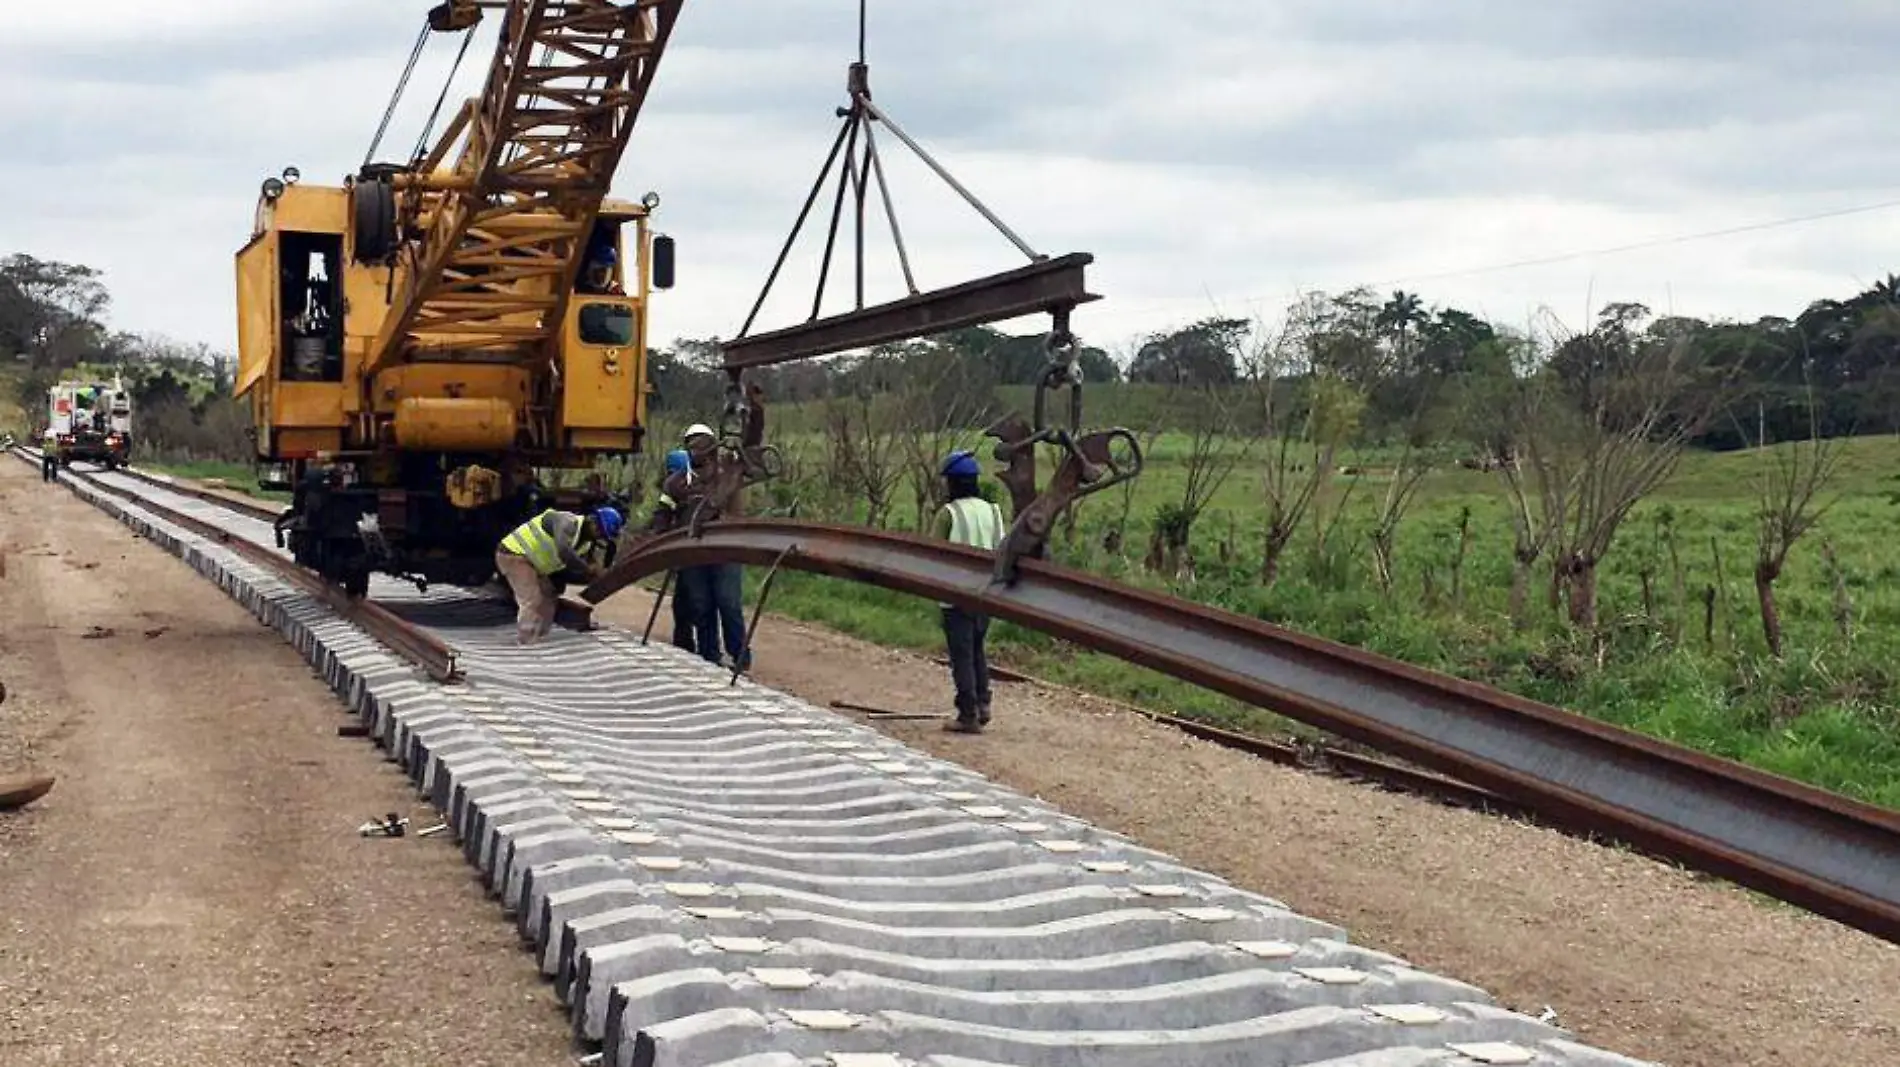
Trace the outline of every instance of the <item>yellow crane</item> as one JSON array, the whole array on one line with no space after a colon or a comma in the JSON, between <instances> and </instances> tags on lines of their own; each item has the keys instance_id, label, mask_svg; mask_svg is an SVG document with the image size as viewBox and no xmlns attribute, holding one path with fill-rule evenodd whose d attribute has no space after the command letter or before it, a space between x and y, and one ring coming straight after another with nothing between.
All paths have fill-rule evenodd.
<instances>
[{"instance_id":1,"label":"yellow crane","mask_svg":"<svg viewBox=\"0 0 1900 1067\"><path fill-rule=\"evenodd\" d=\"M430 11L403 79L405 85L430 34L461 35L463 55L484 16L501 15L494 52L480 92L453 113L439 136L401 164L371 162L336 187L303 182L294 167L262 183L251 239L236 256L240 367L235 391L250 400L264 483L293 489L293 505L278 525L299 561L360 594L375 570L424 581L479 584L491 575L494 546L511 527L548 503L585 506L583 495L549 493L536 482L536 469L580 469L639 448L645 420L648 301L673 283L673 241L648 230L656 194L637 203L608 199L609 190L683 0L449 0Z\"/></svg>"}]
</instances>

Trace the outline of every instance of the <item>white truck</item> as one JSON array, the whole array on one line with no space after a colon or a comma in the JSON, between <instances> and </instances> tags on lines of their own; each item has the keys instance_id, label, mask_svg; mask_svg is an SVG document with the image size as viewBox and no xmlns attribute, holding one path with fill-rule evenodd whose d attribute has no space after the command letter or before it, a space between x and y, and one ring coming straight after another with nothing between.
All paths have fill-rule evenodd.
<instances>
[{"instance_id":1,"label":"white truck","mask_svg":"<svg viewBox=\"0 0 1900 1067\"><path fill-rule=\"evenodd\" d=\"M130 394L116 376L111 383L80 381L61 381L49 390L49 436L59 464L65 466L76 460L99 463L109 468L127 465L131 445L132 415Z\"/></svg>"}]
</instances>

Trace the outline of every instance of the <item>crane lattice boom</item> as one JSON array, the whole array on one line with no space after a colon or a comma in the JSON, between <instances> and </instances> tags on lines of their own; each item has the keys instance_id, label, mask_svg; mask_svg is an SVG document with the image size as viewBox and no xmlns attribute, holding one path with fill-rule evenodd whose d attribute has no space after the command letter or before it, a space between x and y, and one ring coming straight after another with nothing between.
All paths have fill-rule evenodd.
<instances>
[{"instance_id":1,"label":"crane lattice boom","mask_svg":"<svg viewBox=\"0 0 1900 1067\"><path fill-rule=\"evenodd\" d=\"M414 173L399 178L402 231L420 236L399 249L395 299L371 351L369 371L397 362L459 351L504 349L530 353L557 333L589 233L628 141L683 0L510 0L483 92L465 104ZM450 169L439 169L459 139L462 148Z\"/></svg>"}]
</instances>

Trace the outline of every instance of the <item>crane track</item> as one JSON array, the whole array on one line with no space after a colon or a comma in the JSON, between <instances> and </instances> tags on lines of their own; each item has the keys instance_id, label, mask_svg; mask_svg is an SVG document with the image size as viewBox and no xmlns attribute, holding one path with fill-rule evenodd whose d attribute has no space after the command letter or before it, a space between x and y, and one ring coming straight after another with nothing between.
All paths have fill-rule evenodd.
<instances>
[{"instance_id":1,"label":"crane track","mask_svg":"<svg viewBox=\"0 0 1900 1067\"><path fill-rule=\"evenodd\" d=\"M1464 1067L1515 1062L1548 1067L1639 1067L1636 1061L1575 1043L1558 1029L1498 1007L1483 991L1346 942L1342 931L908 748L846 718L729 676L697 658L614 629L554 633L542 648L515 648L506 607L456 589L417 590L378 578L372 593L393 613L458 648L464 683L440 686L271 567L153 511L151 505L221 526L231 538L268 539L266 523L122 476L63 473L73 491L186 560L292 641L439 810L520 931L582 1039L614 1067L1145 1067L1325 1064L1329 1067Z\"/></svg>"}]
</instances>

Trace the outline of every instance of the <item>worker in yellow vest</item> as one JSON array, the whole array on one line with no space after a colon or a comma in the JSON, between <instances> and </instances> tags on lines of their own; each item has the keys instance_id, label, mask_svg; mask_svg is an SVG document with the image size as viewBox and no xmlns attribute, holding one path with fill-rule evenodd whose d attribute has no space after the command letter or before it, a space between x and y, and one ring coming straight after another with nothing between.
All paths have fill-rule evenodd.
<instances>
[{"instance_id":1,"label":"worker in yellow vest","mask_svg":"<svg viewBox=\"0 0 1900 1067\"><path fill-rule=\"evenodd\" d=\"M558 599L551 577L565 570L591 580L599 571L586 557L587 550L596 543L611 543L625 525L619 510L605 505L584 516L549 508L522 524L504 538L496 553L496 566L516 597L518 643L525 646L536 643L551 630Z\"/></svg>"},{"instance_id":2,"label":"worker in yellow vest","mask_svg":"<svg viewBox=\"0 0 1900 1067\"><path fill-rule=\"evenodd\" d=\"M955 690L956 719L944 727L952 732L980 733L991 719L991 693L985 646L989 617L947 604L939 604ZM1005 534L1001 509L981 496L978 486L980 468L973 452L953 452L942 468L947 503L937 512L935 535L959 544L994 552Z\"/></svg>"}]
</instances>

